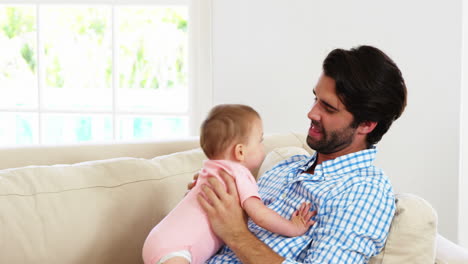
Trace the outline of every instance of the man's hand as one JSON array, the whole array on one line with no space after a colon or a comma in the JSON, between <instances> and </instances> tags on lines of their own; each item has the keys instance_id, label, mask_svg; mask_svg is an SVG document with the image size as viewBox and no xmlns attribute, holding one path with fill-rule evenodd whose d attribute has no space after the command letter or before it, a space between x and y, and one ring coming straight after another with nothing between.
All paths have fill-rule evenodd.
<instances>
[{"instance_id":1,"label":"man's hand","mask_svg":"<svg viewBox=\"0 0 468 264\"><path fill-rule=\"evenodd\" d=\"M222 171L220 174L226 185L225 189L221 182L214 177L209 177L208 181L211 186L203 185L202 191L197 198L201 206L207 214L212 228L216 235L222 239L226 245L230 247L241 261L243 264L256 264L260 263L279 264L283 262L284 258L278 255L251 233L247 227L247 217L240 205L239 198L234 178L228 174Z\"/></svg>"},{"instance_id":2,"label":"man's hand","mask_svg":"<svg viewBox=\"0 0 468 264\"><path fill-rule=\"evenodd\" d=\"M199 194L198 199L201 206L207 214L214 232L219 237L228 245L243 234L250 233L247 227L247 217L240 205L239 198L234 178L230 175L221 170L220 175L226 185L226 190L220 181L214 177L209 177L208 181L211 186L205 185L202 186L202 194Z\"/></svg>"}]
</instances>

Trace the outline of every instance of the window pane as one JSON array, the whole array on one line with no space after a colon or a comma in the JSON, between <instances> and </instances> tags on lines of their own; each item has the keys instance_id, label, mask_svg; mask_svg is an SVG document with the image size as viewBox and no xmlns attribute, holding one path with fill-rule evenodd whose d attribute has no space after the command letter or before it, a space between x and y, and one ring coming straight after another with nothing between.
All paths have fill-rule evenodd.
<instances>
[{"instance_id":1,"label":"window pane","mask_svg":"<svg viewBox=\"0 0 468 264\"><path fill-rule=\"evenodd\" d=\"M111 19L111 8L107 7L63 7L47 6L41 9L41 30L44 39L45 71L44 106L49 109L112 110L112 51L111 42L112 38Z\"/></svg>"},{"instance_id":2,"label":"window pane","mask_svg":"<svg viewBox=\"0 0 468 264\"><path fill-rule=\"evenodd\" d=\"M144 139L161 139L187 137L188 135L188 121L187 117L176 116L176 117L146 116L123 116L118 118L118 138L123 140Z\"/></svg>"},{"instance_id":3,"label":"window pane","mask_svg":"<svg viewBox=\"0 0 468 264\"><path fill-rule=\"evenodd\" d=\"M0 120L3 120L0 123L0 145L17 145L34 144L38 143L38 121L37 114L27 113L0 113Z\"/></svg>"},{"instance_id":4,"label":"window pane","mask_svg":"<svg viewBox=\"0 0 468 264\"><path fill-rule=\"evenodd\" d=\"M43 117L43 125L42 142L46 144L69 143L107 141L112 140L113 136L112 117L109 115L88 115L66 114L45 114Z\"/></svg>"},{"instance_id":5,"label":"window pane","mask_svg":"<svg viewBox=\"0 0 468 264\"><path fill-rule=\"evenodd\" d=\"M37 66L36 25L36 21L35 8L31 6L6 6L0 5L0 108L37 108L37 82L36 78Z\"/></svg>"},{"instance_id":6,"label":"window pane","mask_svg":"<svg viewBox=\"0 0 468 264\"><path fill-rule=\"evenodd\" d=\"M146 6L144 7L121 7L117 8L118 76L118 109L128 111L147 111L176 112L180 113L188 111L187 66L187 23L188 11L186 7L162 7Z\"/></svg>"}]
</instances>

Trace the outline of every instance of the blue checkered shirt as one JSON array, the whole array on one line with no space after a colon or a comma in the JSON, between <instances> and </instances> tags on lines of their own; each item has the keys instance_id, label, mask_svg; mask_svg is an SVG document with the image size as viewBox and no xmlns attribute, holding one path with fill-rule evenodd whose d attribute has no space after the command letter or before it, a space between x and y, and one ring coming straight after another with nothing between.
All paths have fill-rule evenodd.
<instances>
[{"instance_id":1,"label":"blue checkered shirt","mask_svg":"<svg viewBox=\"0 0 468 264\"><path fill-rule=\"evenodd\" d=\"M316 222L304 235L295 237L285 237L266 230L258 226L250 219L248 223L249 230L262 241L285 259L284 263L367 263L370 257L379 253L384 245L395 209L395 204L393 191L388 179L381 170L372 165L376 152L376 148L372 148L339 157L335 159L326 161L316 166L313 175L304 172L314 164L317 155L310 156L300 155L294 156L282 162L264 174L258 181L260 195L264 203L284 217L289 219L293 212L298 209L302 201L310 202L313 210L317 210L318 214L313 218ZM232 250L224 245L207 263L241 263Z\"/></svg>"}]
</instances>

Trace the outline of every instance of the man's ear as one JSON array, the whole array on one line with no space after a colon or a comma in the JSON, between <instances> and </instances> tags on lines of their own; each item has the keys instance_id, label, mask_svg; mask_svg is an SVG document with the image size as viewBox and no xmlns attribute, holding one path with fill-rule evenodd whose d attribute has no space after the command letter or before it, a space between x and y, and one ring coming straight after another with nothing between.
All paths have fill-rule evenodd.
<instances>
[{"instance_id":1,"label":"man's ear","mask_svg":"<svg viewBox=\"0 0 468 264\"><path fill-rule=\"evenodd\" d=\"M234 147L234 156L236 160L240 162L244 161L245 157L245 153L244 146L243 144L236 144Z\"/></svg>"},{"instance_id":2,"label":"man's ear","mask_svg":"<svg viewBox=\"0 0 468 264\"><path fill-rule=\"evenodd\" d=\"M377 126L378 122L372 121L363 121L365 122L361 122L358 127L358 132L362 134L368 134L372 132L375 128Z\"/></svg>"}]
</instances>

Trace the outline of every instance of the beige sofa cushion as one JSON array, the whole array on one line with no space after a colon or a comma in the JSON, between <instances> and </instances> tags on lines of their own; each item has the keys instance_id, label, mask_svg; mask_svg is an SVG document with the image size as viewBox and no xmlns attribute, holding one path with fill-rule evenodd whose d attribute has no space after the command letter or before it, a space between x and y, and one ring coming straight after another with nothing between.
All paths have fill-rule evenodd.
<instances>
[{"instance_id":1,"label":"beige sofa cushion","mask_svg":"<svg viewBox=\"0 0 468 264\"><path fill-rule=\"evenodd\" d=\"M396 194L396 203L397 207L394 219L392 220L391 229L385 246L380 254L371 258L369 263L374 264L395 264L404 263L419 264L434 263L435 255L435 241L437 226L437 217L433 208L424 200L416 195L406 194ZM259 170L260 175L280 162L294 155L307 155L308 153L303 148L293 147L283 147L272 150L266 157L264 162Z\"/></svg>"},{"instance_id":2,"label":"beige sofa cushion","mask_svg":"<svg viewBox=\"0 0 468 264\"><path fill-rule=\"evenodd\" d=\"M413 194L396 194L396 202L397 206L394 219L393 219L390 231L384 250L378 255L372 258L371 264L411 263L418 264L431 263L435 263L435 254L437 223L437 217L435 212L431 205L423 199Z\"/></svg>"},{"instance_id":3,"label":"beige sofa cushion","mask_svg":"<svg viewBox=\"0 0 468 264\"><path fill-rule=\"evenodd\" d=\"M281 148L276 148L269 152L266 156L260 168L259 169L257 177L260 176L273 167L278 164L282 161L292 156L297 155L309 155L309 151L308 153L304 148L298 147L279 147Z\"/></svg>"},{"instance_id":4,"label":"beige sofa cushion","mask_svg":"<svg viewBox=\"0 0 468 264\"><path fill-rule=\"evenodd\" d=\"M0 253L0 263L45 263L52 264L97 263L101 264L112 263L142 263L141 254L143 243L151 228L171 210L184 195L187 184L195 172L199 170L205 157L199 149L160 157L151 160L131 158L123 158L67 165L29 167L0 171Z\"/></svg>"}]
</instances>

